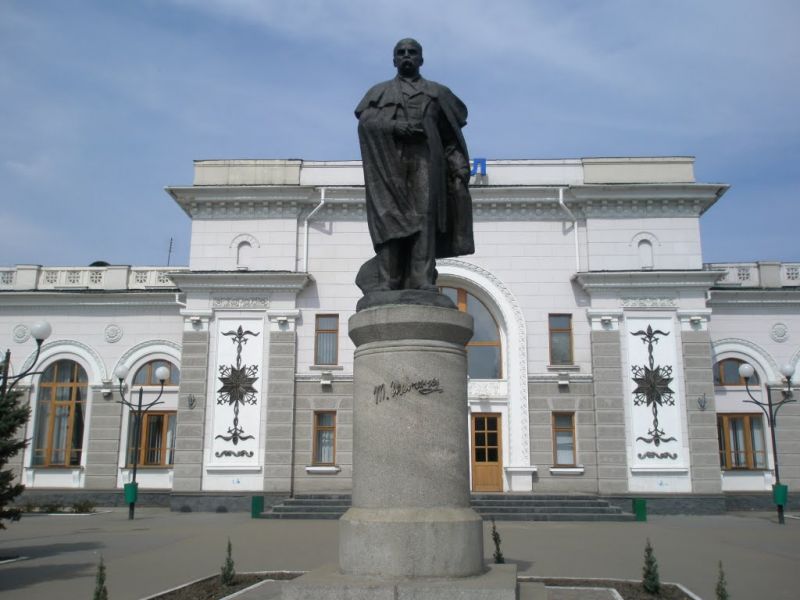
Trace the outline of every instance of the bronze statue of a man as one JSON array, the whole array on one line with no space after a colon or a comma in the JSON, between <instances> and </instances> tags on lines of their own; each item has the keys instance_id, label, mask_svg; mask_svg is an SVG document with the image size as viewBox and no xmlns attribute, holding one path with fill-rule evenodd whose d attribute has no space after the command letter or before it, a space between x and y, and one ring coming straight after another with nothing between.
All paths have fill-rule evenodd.
<instances>
[{"instance_id":1,"label":"bronze statue of a man","mask_svg":"<svg viewBox=\"0 0 800 600\"><path fill-rule=\"evenodd\" d=\"M423 61L421 44L412 39L402 39L394 47L394 65L397 69L397 77L370 88L355 110L365 179L367 220L376 256L362 268L356 281L365 294L376 291L407 290L437 291L435 259L474 253L472 206L468 185L470 174L468 152L461 130L466 125L467 107L446 86L422 78L419 71Z\"/></svg>"}]
</instances>

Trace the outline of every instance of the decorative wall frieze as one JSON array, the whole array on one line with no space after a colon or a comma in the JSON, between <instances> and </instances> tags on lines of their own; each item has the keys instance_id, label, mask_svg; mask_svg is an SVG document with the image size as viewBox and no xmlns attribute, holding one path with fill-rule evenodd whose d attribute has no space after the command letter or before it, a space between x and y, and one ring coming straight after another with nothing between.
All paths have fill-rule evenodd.
<instances>
[{"instance_id":1,"label":"decorative wall frieze","mask_svg":"<svg viewBox=\"0 0 800 600\"><path fill-rule=\"evenodd\" d=\"M661 309L665 308L669 309L676 308L678 304L676 297L660 296L631 296L621 298L620 303L623 308L638 308Z\"/></svg>"},{"instance_id":2,"label":"decorative wall frieze","mask_svg":"<svg viewBox=\"0 0 800 600\"><path fill-rule=\"evenodd\" d=\"M268 296L256 296L252 297L246 296L222 296L211 298L211 304L214 309L239 309L243 310L264 309L269 308L270 300Z\"/></svg>"}]
</instances>

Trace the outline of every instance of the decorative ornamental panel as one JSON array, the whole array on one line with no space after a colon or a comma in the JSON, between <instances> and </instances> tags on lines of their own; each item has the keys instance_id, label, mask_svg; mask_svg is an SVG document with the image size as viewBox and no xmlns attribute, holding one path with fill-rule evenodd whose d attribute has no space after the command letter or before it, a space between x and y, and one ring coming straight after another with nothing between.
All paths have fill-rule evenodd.
<instances>
[{"instance_id":1,"label":"decorative ornamental panel","mask_svg":"<svg viewBox=\"0 0 800 600\"><path fill-rule=\"evenodd\" d=\"M661 466L677 467L684 466L681 415L680 386L676 377L677 371L676 339L672 319L627 319L630 375L632 439L633 446L632 461L634 467Z\"/></svg>"},{"instance_id":2,"label":"decorative ornamental panel","mask_svg":"<svg viewBox=\"0 0 800 600\"><path fill-rule=\"evenodd\" d=\"M263 350L263 320L220 320L217 338L217 359L213 432L211 461L215 464L254 465L259 463L258 451L261 425L261 402Z\"/></svg>"}]
</instances>

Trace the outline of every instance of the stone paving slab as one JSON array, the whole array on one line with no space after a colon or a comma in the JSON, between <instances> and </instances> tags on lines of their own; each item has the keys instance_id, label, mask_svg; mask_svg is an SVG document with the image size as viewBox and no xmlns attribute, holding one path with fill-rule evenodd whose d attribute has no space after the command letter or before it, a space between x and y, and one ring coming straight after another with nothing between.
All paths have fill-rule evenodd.
<instances>
[{"instance_id":1,"label":"stone paving slab","mask_svg":"<svg viewBox=\"0 0 800 600\"><path fill-rule=\"evenodd\" d=\"M136 600L219 571L230 537L237 571L292 570L307 571L336 560L338 549L338 523L334 521L292 521L252 519L246 514L172 513L165 509L137 507L136 520L128 521L125 507L90 517L25 517L0 532L0 555L23 554L28 560L0 565L0 599L49 600L91 598L97 562L102 553L107 566L108 587L112 600ZM780 527L773 512L712 516L654 516L644 523L498 522L505 559L517 565L520 576L639 579L646 538L651 539L663 581L679 582L705 600L713 600L719 559L724 563L731 598L763 598L764 582L769 582L770 600L796 600L797 566L800 562L800 520L789 519ZM485 559L490 561L493 547L488 524L484 530Z\"/></svg>"}]
</instances>

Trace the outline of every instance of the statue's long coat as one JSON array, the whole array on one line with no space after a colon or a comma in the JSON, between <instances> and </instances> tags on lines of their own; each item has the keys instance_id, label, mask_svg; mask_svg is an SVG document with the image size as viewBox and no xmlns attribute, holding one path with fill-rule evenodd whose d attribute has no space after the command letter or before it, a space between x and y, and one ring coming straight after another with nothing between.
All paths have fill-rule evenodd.
<instances>
[{"instance_id":1,"label":"statue's long coat","mask_svg":"<svg viewBox=\"0 0 800 600\"><path fill-rule=\"evenodd\" d=\"M411 195L406 190L407 182L400 169L401 143L393 134L393 127L403 106L403 98L399 80L396 78L376 85L368 91L355 110L359 123L358 129L365 180L368 224L374 247L389 240L407 237L419 231L425 215L417 215ZM429 201L434 202L437 216L436 257L443 258L474 253L472 222L472 203L468 188L464 180L468 177L469 157L461 129L466 123L467 108L448 88L437 83L420 78L423 92L431 102L437 102L451 131L445 131L449 140L443 141L439 128L440 124L429 118L422 120L430 155Z\"/></svg>"}]
</instances>

